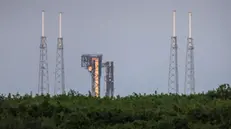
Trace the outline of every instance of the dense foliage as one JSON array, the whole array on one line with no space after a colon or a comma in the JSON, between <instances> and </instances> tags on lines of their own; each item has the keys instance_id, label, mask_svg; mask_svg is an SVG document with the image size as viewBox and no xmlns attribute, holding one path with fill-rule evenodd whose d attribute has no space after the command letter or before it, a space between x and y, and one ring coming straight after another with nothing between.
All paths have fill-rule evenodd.
<instances>
[{"instance_id":1,"label":"dense foliage","mask_svg":"<svg viewBox=\"0 0 231 129\"><path fill-rule=\"evenodd\" d=\"M1 96L0 99L0 129L229 129L231 126L231 89L229 85L224 84L217 89L209 92L186 96L187 95L170 95L164 94L146 95L134 94L126 97L106 98L96 98L88 96L84 96L71 91L66 95L62 95L50 97L49 95L43 96L37 96L33 97L29 95L19 96L21 95L8 95L7 97Z\"/></svg>"}]
</instances>

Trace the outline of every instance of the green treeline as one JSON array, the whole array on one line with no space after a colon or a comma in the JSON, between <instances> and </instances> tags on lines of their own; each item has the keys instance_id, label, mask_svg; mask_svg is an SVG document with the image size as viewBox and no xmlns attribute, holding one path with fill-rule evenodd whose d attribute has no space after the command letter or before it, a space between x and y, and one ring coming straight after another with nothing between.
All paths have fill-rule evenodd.
<instances>
[{"instance_id":1,"label":"green treeline","mask_svg":"<svg viewBox=\"0 0 231 129\"><path fill-rule=\"evenodd\" d=\"M62 95L51 97L49 95L43 96L37 96L33 97L29 95L19 96L21 95L8 95L8 97L0 96L0 129L229 129L231 126L231 86L224 84L215 90L200 94L185 96L187 95L169 95L165 94L155 95L146 95L134 94L126 97L106 98L96 98L88 96L84 96L71 91L66 95Z\"/></svg>"}]
</instances>

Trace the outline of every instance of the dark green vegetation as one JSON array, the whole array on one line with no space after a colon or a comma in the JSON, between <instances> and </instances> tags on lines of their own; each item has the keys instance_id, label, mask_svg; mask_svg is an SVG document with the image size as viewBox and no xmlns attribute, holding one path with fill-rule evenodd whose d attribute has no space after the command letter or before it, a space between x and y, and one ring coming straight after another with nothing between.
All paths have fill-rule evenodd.
<instances>
[{"instance_id":1,"label":"dark green vegetation","mask_svg":"<svg viewBox=\"0 0 231 129\"><path fill-rule=\"evenodd\" d=\"M221 85L218 89L201 94L187 96L183 95L168 95L164 94L158 95L139 95L134 93L133 95L121 98L118 95L115 99L103 98L102 99L84 96L78 94L72 91L67 94L69 95L62 95L54 97L46 96L40 96L32 97L28 95L23 96L15 95L10 95L7 97L0 96L0 129L229 129L231 126L231 88L227 85Z\"/></svg>"}]
</instances>

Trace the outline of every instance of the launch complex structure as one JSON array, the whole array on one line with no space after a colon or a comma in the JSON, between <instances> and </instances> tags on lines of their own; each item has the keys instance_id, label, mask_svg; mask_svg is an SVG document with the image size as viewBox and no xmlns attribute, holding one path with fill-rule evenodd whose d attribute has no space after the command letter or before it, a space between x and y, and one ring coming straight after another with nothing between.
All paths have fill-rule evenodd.
<instances>
[{"instance_id":1,"label":"launch complex structure","mask_svg":"<svg viewBox=\"0 0 231 129\"><path fill-rule=\"evenodd\" d=\"M186 56L185 73L185 82L184 93L187 94L194 94L195 92L195 78L194 61L194 47L192 35L192 14L193 13L189 12L189 28L188 26L189 31L189 35L187 39Z\"/></svg>"},{"instance_id":2,"label":"launch complex structure","mask_svg":"<svg viewBox=\"0 0 231 129\"><path fill-rule=\"evenodd\" d=\"M87 69L90 72L92 84L91 89L91 95L93 96L100 97L100 82L101 78L102 68L105 68L105 76L104 78L106 90L105 96L109 97L113 97L114 95L114 62L112 61L108 61L104 63L103 64L102 59L103 55L101 54L83 54L81 57L81 67L83 67Z\"/></svg>"},{"instance_id":3,"label":"launch complex structure","mask_svg":"<svg viewBox=\"0 0 231 129\"><path fill-rule=\"evenodd\" d=\"M195 84L194 65L194 47L192 35L192 14L190 11L188 14L189 17L188 22L188 28L189 32L187 40L186 56L185 75L184 90L184 94L194 94L195 92ZM174 9L173 14L173 35L171 38L170 57L169 69L168 82L168 93L179 94L179 86L178 67L178 46L176 32L176 12Z\"/></svg>"},{"instance_id":4,"label":"launch complex structure","mask_svg":"<svg viewBox=\"0 0 231 129\"><path fill-rule=\"evenodd\" d=\"M45 94L49 93L49 79L48 64L47 47L46 39L44 28L44 13L46 12L42 11L42 33L40 45L40 50L39 71L39 75L38 90L38 94Z\"/></svg>"},{"instance_id":5,"label":"launch complex structure","mask_svg":"<svg viewBox=\"0 0 231 129\"><path fill-rule=\"evenodd\" d=\"M64 50L63 46L63 42L62 31L61 32L62 26L62 14L60 11L59 16L59 35L57 41L56 59L55 76L54 94L65 94L65 81L64 64L64 59L63 48Z\"/></svg>"},{"instance_id":6,"label":"launch complex structure","mask_svg":"<svg viewBox=\"0 0 231 129\"><path fill-rule=\"evenodd\" d=\"M113 61L108 61L104 63L102 63L102 59L103 55L101 54L96 55L92 54L86 54L81 56L81 67L85 67L90 73L92 78L92 86L91 95L93 96L100 97L100 83L102 68L105 68L105 78L104 78L106 90L105 96L112 97L113 97L114 93L114 65ZM48 60L47 45L44 26L44 15L45 11L43 9L42 14L42 33L40 46L39 75L38 90L38 94L49 94L50 92L49 78L48 65ZM61 94L65 94L66 87L65 86L65 82L64 61L63 43L62 30L62 14L60 11L59 16L59 30L57 42L56 59L56 65L54 74L55 74L54 95Z\"/></svg>"},{"instance_id":7,"label":"launch complex structure","mask_svg":"<svg viewBox=\"0 0 231 129\"><path fill-rule=\"evenodd\" d=\"M91 96L100 97L101 87L100 89L101 81L102 69L105 69L104 77L105 85L105 96L110 97L114 97L114 62L110 61L102 62L103 54L82 54L81 57L81 67L87 69L91 76L91 93L90 91ZM179 88L178 65L178 46L176 32L176 12L174 9L173 14L173 34L171 38L170 57L169 69L168 80L168 92L170 93L179 94ZM195 94L195 86L194 63L194 47L192 35L192 13L190 12L188 13L189 17L189 27L188 25L189 32L187 40L186 61L185 70L184 94ZM61 94L65 94L65 89L64 60L64 47L62 33L62 13L59 13L59 30L57 42L56 61L55 74L54 95ZM38 90L38 94L49 94L50 92L48 64L47 44L44 28L44 11L42 11L42 33L40 45L39 75Z\"/></svg>"}]
</instances>

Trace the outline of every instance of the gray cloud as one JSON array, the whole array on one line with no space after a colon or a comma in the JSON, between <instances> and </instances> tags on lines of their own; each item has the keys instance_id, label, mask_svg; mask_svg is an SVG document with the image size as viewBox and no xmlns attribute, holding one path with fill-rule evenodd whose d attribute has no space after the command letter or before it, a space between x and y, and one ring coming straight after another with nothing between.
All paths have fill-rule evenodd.
<instances>
[{"instance_id":1,"label":"gray cloud","mask_svg":"<svg viewBox=\"0 0 231 129\"><path fill-rule=\"evenodd\" d=\"M51 91L53 91L56 47L58 32L58 12L63 11L63 29L66 78L66 84L68 89L74 89L86 94L90 87L90 76L88 72L80 67L80 58L81 54L90 53L104 53L104 60L111 60L115 61L115 94L126 95L133 92L150 93L157 89L161 92L167 92L168 69L170 40L172 29L172 10L177 9L176 17L177 31L179 50L179 65L180 91L183 91L186 39L188 32L187 27L188 19L187 12L193 11L193 28L192 33L195 45L196 90L198 92L205 91L215 88L222 83L231 83L231 50L231 43L229 39L231 32L231 16L229 15L231 3L230 0L205 0L201 1L189 0L155 0L146 0L142 1L136 0L119 0L115 1L103 0L96 1L92 0L87 1L83 0L68 0L64 1L58 0L36 0L32 1L26 0L9 0L5 1L0 1L0 59L2 59L0 65L0 71L1 92L5 93L12 92L17 92L24 93L32 91L37 93L39 53L39 47L41 32L41 10L45 10L45 35L47 35L49 68Z\"/></svg>"}]
</instances>

